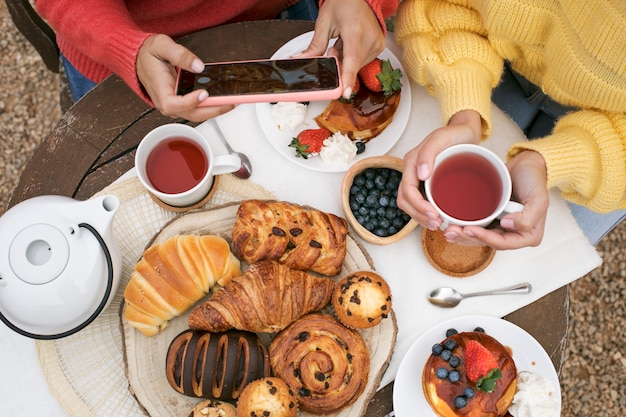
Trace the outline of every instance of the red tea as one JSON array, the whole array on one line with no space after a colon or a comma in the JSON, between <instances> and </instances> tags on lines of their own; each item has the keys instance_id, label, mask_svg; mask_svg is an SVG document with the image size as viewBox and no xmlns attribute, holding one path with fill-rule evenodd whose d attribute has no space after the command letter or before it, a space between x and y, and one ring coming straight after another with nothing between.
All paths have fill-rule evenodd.
<instances>
[{"instance_id":1,"label":"red tea","mask_svg":"<svg viewBox=\"0 0 626 417\"><path fill-rule=\"evenodd\" d=\"M163 141L152 150L147 159L146 171L149 181L158 191L169 194L174 194L187 191L198 185L207 172L208 168L208 159L204 151L195 142L183 137L173 137Z\"/></svg>"},{"instance_id":2,"label":"red tea","mask_svg":"<svg viewBox=\"0 0 626 417\"><path fill-rule=\"evenodd\" d=\"M449 157L438 165L431 180L431 196L442 211L459 220L472 221L486 218L496 210L502 197L502 185L498 171L490 162L481 156L470 153L463 153Z\"/></svg>"}]
</instances>

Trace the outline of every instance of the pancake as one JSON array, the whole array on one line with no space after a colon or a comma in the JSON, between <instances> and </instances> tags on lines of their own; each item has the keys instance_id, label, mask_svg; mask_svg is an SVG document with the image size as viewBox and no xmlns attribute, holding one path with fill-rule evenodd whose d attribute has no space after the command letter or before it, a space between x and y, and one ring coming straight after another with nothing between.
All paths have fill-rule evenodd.
<instances>
[{"instance_id":1,"label":"pancake","mask_svg":"<svg viewBox=\"0 0 626 417\"><path fill-rule=\"evenodd\" d=\"M454 341L456 346L451 350L451 354L460 359L458 366L452 366L451 361L446 359L446 355L431 353L425 365L422 376L424 395L435 413L441 417L504 417L512 403L517 387L517 370L509 350L492 337L482 332L475 331L458 333L450 336L440 343L445 351L446 342L450 340ZM477 388L477 384L468 379L466 371L466 345L471 339L478 342L492 353L502 374L501 378L497 379L494 390L490 392L485 392ZM449 377L442 378L436 374L439 368L444 368L449 372L454 370L458 371L458 381L452 382ZM457 397L465 397L465 404L460 407L454 402ZM471 388L473 395L466 395L466 388Z\"/></svg>"},{"instance_id":2,"label":"pancake","mask_svg":"<svg viewBox=\"0 0 626 417\"><path fill-rule=\"evenodd\" d=\"M350 102L339 99L331 101L325 109L315 120L319 126L327 129L333 133L339 132L354 140L359 140L366 142L379 135L391 122L400 102L401 89L387 96L382 92L373 92L362 86Z\"/></svg>"}]
</instances>

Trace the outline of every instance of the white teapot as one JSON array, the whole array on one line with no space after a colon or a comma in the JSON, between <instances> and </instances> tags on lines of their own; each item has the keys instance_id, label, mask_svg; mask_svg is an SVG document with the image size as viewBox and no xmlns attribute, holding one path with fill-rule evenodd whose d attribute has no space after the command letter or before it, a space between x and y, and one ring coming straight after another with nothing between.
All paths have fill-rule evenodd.
<instances>
[{"instance_id":1,"label":"white teapot","mask_svg":"<svg viewBox=\"0 0 626 417\"><path fill-rule=\"evenodd\" d=\"M55 339L74 334L88 325L107 307L115 294L121 278L121 253L112 232L113 219L120 203L115 195L105 195L85 201L79 201L69 197L49 195L31 198L12 207L0 219L0 320L13 330L27 337L38 339Z\"/></svg>"}]
</instances>

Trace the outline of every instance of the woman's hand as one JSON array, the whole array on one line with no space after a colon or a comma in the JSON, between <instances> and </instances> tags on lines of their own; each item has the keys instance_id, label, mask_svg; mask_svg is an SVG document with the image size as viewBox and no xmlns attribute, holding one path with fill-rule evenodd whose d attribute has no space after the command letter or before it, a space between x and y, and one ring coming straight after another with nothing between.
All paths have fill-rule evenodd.
<instances>
[{"instance_id":1,"label":"woman's hand","mask_svg":"<svg viewBox=\"0 0 626 417\"><path fill-rule=\"evenodd\" d=\"M446 239L450 242L466 245L489 245L499 250L514 249L539 245L543 237L545 224L549 202L549 195L547 187L545 161L539 153L532 151L523 151L510 160L507 165L512 178L514 198L525 206L521 212L506 214L500 221L500 227L486 229L481 227L469 226L463 228L456 226L449 226L445 232Z\"/></svg>"},{"instance_id":2,"label":"woman's hand","mask_svg":"<svg viewBox=\"0 0 626 417\"><path fill-rule=\"evenodd\" d=\"M201 122L231 110L233 106L198 107L199 103L208 97L208 93L204 90L197 90L182 96L176 95L175 91L176 83L176 66L192 72L199 73L204 69L204 64L195 54L166 35L158 34L146 39L139 51L137 58L137 74L140 82L157 109L163 114L172 118L180 117L190 121Z\"/></svg>"},{"instance_id":3,"label":"woman's hand","mask_svg":"<svg viewBox=\"0 0 626 417\"><path fill-rule=\"evenodd\" d=\"M421 225L431 230L436 230L441 226L442 220L432 205L425 199L420 190L422 182L430 177L435 158L443 150L453 145L462 143L479 144L481 135L481 117L476 111L466 110L456 114L450 119L449 124L430 133L420 144L405 155L402 180L400 184L397 201L399 207Z\"/></svg>"},{"instance_id":4,"label":"woman's hand","mask_svg":"<svg viewBox=\"0 0 626 417\"><path fill-rule=\"evenodd\" d=\"M341 78L344 89L343 96L349 98L359 70L366 64L370 62L380 54L385 48L385 36L378 20L368 3L363 0L326 0L320 9L315 25L314 35L310 44L307 49L297 56L303 57L318 56L324 55L327 49L331 38L338 37L337 41L329 51L329 55L337 57L341 63Z\"/></svg>"}]
</instances>

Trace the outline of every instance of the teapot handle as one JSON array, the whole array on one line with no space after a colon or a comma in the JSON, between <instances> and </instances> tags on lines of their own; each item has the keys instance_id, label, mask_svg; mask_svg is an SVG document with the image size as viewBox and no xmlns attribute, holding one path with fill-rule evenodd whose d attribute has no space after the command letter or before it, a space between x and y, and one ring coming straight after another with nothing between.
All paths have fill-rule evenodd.
<instances>
[{"instance_id":1,"label":"teapot handle","mask_svg":"<svg viewBox=\"0 0 626 417\"><path fill-rule=\"evenodd\" d=\"M0 321L1 321L14 331L24 336L35 339L44 340L49 340L62 338L73 334L81 330L91 323L102 311L106 305L112 290L113 284L113 264L110 252L104 240L98 231L92 226L86 223L80 223L78 226L89 230L94 236L102 248L104 253L108 271L107 284L104 296L97 308L88 319L74 328L61 333L49 335L41 335L28 332L18 327L11 322L0 312Z\"/></svg>"}]
</instances>

